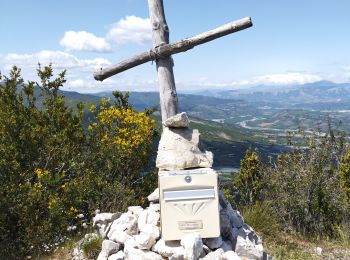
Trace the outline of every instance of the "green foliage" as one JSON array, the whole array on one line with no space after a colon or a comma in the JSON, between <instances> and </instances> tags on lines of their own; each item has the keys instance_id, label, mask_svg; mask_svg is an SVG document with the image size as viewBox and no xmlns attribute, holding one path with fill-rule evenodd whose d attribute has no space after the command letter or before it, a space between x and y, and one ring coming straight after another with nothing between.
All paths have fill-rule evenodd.
<instances>
[{"instance_id":1,"label":"green foliage","mask_svg":"<svg viewBox=\"0 0 350 260\"><path fill-rule=\"evenodd\" d=\"M336 233L335 227L344 221L348 216L349 204L337 177L338 163L344 148L344 139L342 134L335 134L333 130L329 128L329 132L325 136L319 133L309 136L304 136L304 149L296 149L289 153L283 154L279 156L274 166L267 169L267 176L269 176L269 182L265 193L266 197L274 208L286 228L293 229L304 234L335 237Z\"/></svg>"},{"instance_id":2,"label":"green foliage","mask_svg":"<svg viewBox=\"0 0 350 260\"><path fill-rule=\"evenodd\" d=\"M300 132L298 138L298 145L293 147L292 151L278 155L276 160L266 163L262 163L258 154L249 149L241 163L241 169L238 176L234 180L231 194L235 199L238 208L248 210L248 215L254 226L259 228L259 215L263 223L266 219L264 213L259 211L260 205L265 205L271 214L276 217L281 227L287 231L299 232L308 236L339 238L338 226L349 222L350 204L346 194L348 185L349 167L349 153L344 154L347 145L344 133L334 130L330 126L326 135L316 131L311 135ZM293 138L289 138L292 145ZM247 209L246 205L253 205Z\"/></svg>"},{"instance_id":3,"label":"green foliage","mask_svg":"<svg viewBox=\"0 0 350 260\"><path fill-rule=\"evenodd\" d=\"M339 176L340 183L345 191L350 201L350 148L346 153L341 159L339 173L338 178Z\"/></svg>"},{"instance_id":4,"label":"green foliage","mask_svg":"<svg viewBox=\"0 0 350 260\"><path fill-rule=\"evenodd\" d=\"M260 157L257 151L252 151L251 148L248 148L244 157L241 161L240 166L240 170L236 177L235 177L233 181L233 185L237 191L235 200L237 204L242 206L247 205L251 205L260 200L262 187L263 183L263 177L261 169L260 171L261 166L261 162Z\"/></svg>"},{"instance_id":5,"label":"green foliage","mask_svg":"<svg viewBox=\"0 0 350 260\"><path fill-rule=\"evenodd\" d=\"M350 223L348 222L343 222L341 225L336 227L337 235L338 239L342 245L346 247L346 248L350 248Z\"/></svg>"},{"instance_id":6,"label":"green foliage","mask_svg":"<svg viewBox=\"0 0 350 260\"><path fill-rule=\"evenodd\" d=\"M271 207L271 206L266 203L258 202L256 204L243 207L242 212L244 219L245 223L251 226L260 234L264 236L268 236L272 237L278 235L280 228L277 216Z\"/></svg>"},{"instance_id":7,"label":"green foliage","mask_svg":"<svg viewBox=\"0 0 350 260\"><path fill-rule=\"evenodd\" d=\"M318 259L317 257L306 251L302 248L298 248L295 244L286 242L288 243L286 243L282 245L275 245L275 248L269 250L273 253L273 259L280 260L288 259L289 260L305 260Z\"/></svg>"},{"instance_id":8,"label":"green foliage","mask_svg":"<svg viewBox=\"0 0 350 260\"><path fill-rule=\"evenodd\" d=\"M0 164L1 174L0 178L1 192L1 207L6 209L0 213L4 222L2 226L5 230L1 235L6 242L2 244L9 253L27 252L28 248L36 250L48 241L56 242L62 230L66 228L66 222L71 220L71 216L66 220L59 216L70 207L76 205L67 205L65 201L56 202L64 193L62 186L69 182L77 173L76 168L77 164L75 160L83 150L84 142L84 133L81 127L82 113L74 114L64 106L64 98L57 93L58 88L65 82L64 76L65 72L60 73L54 81L50 81L53 69L49 66L42 69L39 66L38 73L42 82L41 90L44 97L44 106L42 111L36 107L36 100L34 96L34 88L36 84L32 82L24 83L20 75L20 70L14 67L9 78L4 77L4 85L0 90Z\"/></svg>"},{"instance_id":9,"label":"green foliage","mask_svg":"<svg viewBox=\"0 0 350 260\"><path fill-rule=\"evenodd\" d=\"M52 65L41 68L39 64L38 75L41 81L40 85L32 81L25 83L20 75L20 70L15 66L8 77L2 77L3 82L0 88L0 209L0 250L2 257L10 259L33 255L50 250L83 223L89 221L93 212L97 209L105 211L123 211L131 202L141 198L145 193L138 180L147 179L141 171L147 162L153 138L153 123L147 112L137 113L128 103L128 95L116 95L116 100L114 104L103 103L97 110L90 128L85 130L83 126L84 114L84 104L78 104L75 112L66 106L65 99L58 90L65 82L65 71L53 78ZM40 88L41 101L39 105L33 91ZM108 123L102 121L108 119Z\"/></svg>"},{"instance_id":10,"label":"green foliage","mask_svg":"<svg viewBox=\"0 0 350 260\"><path fill-rule=\"evenodd\" d=\"M82 247L82 249L86 257L87 255L88 259L97 259L98 256L101 250L101 246L103 239L100 237L92 237L83 242Z\"/></svg>"},{"instance_id":11,"label":"green foliage","mask_svg":"<svg viewBox=\"0 0 350 260\"><path fill-rule=\"evenodd\" d=\"M154 120L151 119L146 112L137 113L129 105L127 100L128 92L125 95L120 92L114 92L116 99L115 103L111 104L110 100L102 99L102 104L98 107L91 107L90 111L94 113L96 120L91 122L88 128L90 133L89 138L89 145L94 153L90 161L92 162L91 167L105 175L106 179L113 181L116 177L127 183L133 182L140 177L140 170L147 164L153 138Z\"/></svg>"},{"instance_id":12,"label":"green foliage","mask_svg":"<svg viewBox=\"0 0 350 260\"><path fill-rule=\"evenodd\" d=\"M138 205L142 206L143 207L147 207L149 203L147 199L147 196L153 192L158 186L158 172L156 171L152 171L145 174L143 175L141 179L139 179L137 183L136 182L137 187L143 187L140 189L136 189L138 192Z\"/></svg>"}]
</instances>

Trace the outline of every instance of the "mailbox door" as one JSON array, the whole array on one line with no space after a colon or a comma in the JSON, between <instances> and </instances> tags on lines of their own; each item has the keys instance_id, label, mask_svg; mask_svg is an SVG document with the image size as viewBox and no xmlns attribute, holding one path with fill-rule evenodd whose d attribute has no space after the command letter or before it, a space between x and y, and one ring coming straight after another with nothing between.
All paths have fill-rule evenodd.
<instances>
[{"instance_id":1,"label":"mailbox door","mask_svg":"<svg viewBox=\"0 0 350 260\"><path fill-rule=\"evenodd\" d=\"M220 235L219 212L219 207L217 185L217 181L218 177L216 172L211 169L200 169L202 170L183 171L164 173L159 176L160 197L161 211L161 218L162 238L165 240L176 240L180 239L186 234L196 232L200 233L203 238L212 237L217 237Z\"/></svg>"}]
</instances>

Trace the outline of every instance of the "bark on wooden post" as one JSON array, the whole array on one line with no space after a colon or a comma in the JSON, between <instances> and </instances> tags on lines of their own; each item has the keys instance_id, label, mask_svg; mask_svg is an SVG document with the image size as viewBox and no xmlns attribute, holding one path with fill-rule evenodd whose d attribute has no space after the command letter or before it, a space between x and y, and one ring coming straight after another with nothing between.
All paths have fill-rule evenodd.
<instances>
[{"instance_id":1,"label":"bark on wooden post","mask_svg":"<svg viewBox=\"0 0 350 260\"><path fill-rule=\"evenodd\" d=\"M160 96L160 102L162 118L162 121L164 121L168 118L178 113L178 102L173 71L173 62L171 56L166 57L160 57L156 60L156 64L158 76L158 80ZM165 18L163 4L163 0L148 0L149 12L152 28L152 33L153 43L154 47L169 43L169 30Z\"/></svg>"}]
</instances>

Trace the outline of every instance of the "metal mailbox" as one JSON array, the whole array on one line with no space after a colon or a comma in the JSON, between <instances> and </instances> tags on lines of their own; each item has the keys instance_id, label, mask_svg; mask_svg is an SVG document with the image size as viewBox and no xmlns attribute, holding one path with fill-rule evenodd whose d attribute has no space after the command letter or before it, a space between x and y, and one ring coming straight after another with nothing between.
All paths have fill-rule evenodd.
<instances>
[{"instance_id":1,"label":"metal mailbox","mask_svg":"<svg viewBox=\"0 0 350 260\"><path fill-rule=\"evenodd\" d=\"M219 209L218 189L217 185L218 181L218 176L216 172L209 168L198 168L200 169L172 171L159 171L159 178L160 197L161 217L161 224L162 238L165 240L179 240L186 234L196 232L200 233L202 238L216 237L220 236Z\"/></svg>"}]
</instances>

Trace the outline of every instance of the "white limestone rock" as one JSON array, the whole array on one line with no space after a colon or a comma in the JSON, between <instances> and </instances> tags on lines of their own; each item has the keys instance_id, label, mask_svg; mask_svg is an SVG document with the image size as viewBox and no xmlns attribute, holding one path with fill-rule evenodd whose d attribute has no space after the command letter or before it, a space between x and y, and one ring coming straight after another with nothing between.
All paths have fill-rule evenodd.
<instances>
[{"instance_id":1,"label":"white limestone rock","mask_svg":"<svg viewBox=\"0 0 350 260\"><path fill-rule=\"evenodd\" d=\"M121 250L119 251L115 254L113 254L108 257L108 260L123 260L125 255L124 256L124 252Z\"/></svg>"},{"instance_id":2,"label":"white limestone rock","mask_svg":"<svg viewBox=\"0 0 350 260\"><path fill-rule=\"evenodd\" d=\"M239 229L238 228L238 233L236 242L235 251L240 258L257 259L262 259L263 257L263 248L261 239L257 236L255 232L252 228L245 224Z\"/></svg>"},{"instance_id":3,"label":"white limestone rock","mask_svg":"<svg viewBox=\"0 0 350 260\"><path fill-rule=\"evenodd\" d=\"M133 237L131 237L125 241L124 246L124 252L126 248L137 248L137 243L134 235Z\"/></svg>"},{"instance_id":4,"label":"white limestone rock","mask_svg":"<svg viewBox=\"0 0 350 260\"><path fill-rule=\"evenodd\" d=\"M181 245L179 241L164 241L163 239L159 239L156 244L153 246L152 251L154 251L161 255L161 256L170 258L173 257L172 259L183 259L184 253L184 249Z\"/></svg>"},{"instance_id":5,"label":"white limestone rock","mask_svg":"<svg viewBox=\"0 0 350 260\"><path fill-rule=\"evenodd\" d=\"M114 242L110 240L103 240L102 245L101 251L97 259L98 260L107 260L109 256L118 252L120 246L119 244Z\"/></svg>"},{"instance_id":6,"label":"white limestone rock","mask_svg":"<svg viewBox=\"0 0 350 260\"><path fill-rule=\"evenodd\" d=\"M138 248L136 248L129 247L124 249L125 259L126 260L162 260L162 257L158 254L154 252L146 250L136 249Z\"/></svg>"},{"instance_id":7,"label":"white limestone rock","mask_svg":"<svg viewBox=\"0 0 350 260\"><path fill-rule=\"evenodd\" d=\"M157 240L160 236L160 228L157 226L155 226L151 224L146 224L144 225L139 228L140 232L142 232L150 234L154 239L155 240Z\"/></svg>"},{"instance_id":8,"label":"white limestone rock","mask_svg":"<svg viewBox=\"0 0 350 260\"><path fill-rule=\"evenodd\" d=\"M105 253L101 252L100 252L97 258L97 260L108 260L108 257Z\"/></svg>"},{"instance_id":9,"label":"white limestone rock","mask_svg":"<svg viewBox=\"0 0 350 260\"><path fill-rule=\"evenodd\" d=\"M232 251L228 251L223 254L224 260L241 260L242 258L238 256L236 252Z\"/></svg>"},{"instance_id":10,"label":"white limestone rock","mask_svg":"<svg viewBox=\"0 0 350 260\"><path fill-rule=\"evenodd\" d=\"M136 235L138 231L137 223L137 219L135 215L127 212L128 213L123 213L120 217L113 222L107 235L108 239L122 244L133 235Z\"/></svg>"},{"instance_id":11,"label":"white limestone rock","mask_svg":"<svg viewBox=\"0 0 350 260\"><path fill-rule=\"evenodd\" d=\"M204 257L200 259L207 260L225 260L224 256L224 252L223 249L220 248L216 250L212 252L211 252Z\"/></svg>"},{"instance_id":12,"label":"white limestone rock","mask_svg":"<svg viewBox=\"0 0 350 260\"><path fill-rule=\"evenodd\" d=\"M157 188L147 197L148 201L154 203L159 202L159 188Z\"/></svg>"},{"instance_id":13,"label":"white limestone rock","mask_svg":"<svg viewBox=\"0 0 350 260\"><path fill-rule=\"evenodd\" d=\"M173 255L167 259L171 260L184 260L184 256L183 255L179 255L175 254Z\"/></svg>"},{"instance_id":14,"label":"white limestone rock","mask_svg":"<svg viewBox=\"0 0 350 260\"><path fill-rule=\"evenodd\" d=\"M187 260L197 260L201 254L203 250L203 243L201 237L199 233L193 233L187 235L183 238L182 238L180 243L184 248L184 259Z\"/></svg>"},{"instance_id":15,"label":"white limestone rock","mask_svg":"<svg viewBox=\"0 0 350 260\"><path fill-rule=\"evenodd\" d=\"M145 209L138 206L129 207L127 212L123 214L117 219L113 219L112 213L107 214L103 213L94 219L94 225L109 223L110 227L106 237L114 241L104 240L98 260L145 259L159 260L164 259L176 260L213 259L229 260L250 259L263 259L263 250L262 241L251 227L245 224L242 217L238 211L234 210L221 194L220 196L220 218L221 236L216 238L206 238L202 240L199 234L195 233L187 235L180 241L165 241L160 238L160 205L157 203L151 203L149 207ZM83 260L79 246L72 254L72 259L79 260ZM94 237L98 234L89 234L83 241L90 239L90 237ZM119 251L119 247L125 248ZM118 248L113 247L118 244Z\"/></svg>"},{"instance_id":16,"label":"white limestone rock","mask_svg":"<svg viewBox=\"0 0 350 260\"><path fill-rule=\"evenodd\" d=\"M151 233L142 232L139 234L134 236L136 242L139 249L149 249L154 245L156 241L154 237L153 237Z\"/></svg>"},{"instance_id":17,"label":"white limestone rock","mask_svg":"<svg viewBox=\"0 0 350 260\"><path fill-rule=\"evenodd\" d=\"M103 238L105 238L113 221L118 218L121 214L119 213L99 213L94 217L93 218L93 227L95 227L96 228L99 235Z\"/></svg>"},{"instance_id":18,"label":"white limestone rock","mask_svg":"<svg viewBox=\"0 0 350 260\"><path fill-rule=\"evenodd\" d=\"M107 256L109 256L118 252L120 247L120 245L119 244L114 242L114 241L109 240L105 240L102 242L102 246L101 251L105 253L106 253Z\"/></svg>"},{"instance_id":19,"label":"white limestone rock","mask_svg":"<svg viewBox=\"0 0 350 260\"><path fill-rule=\"evenodd\" d=\"M160 204L158 203L151 203L148 208L150 210L156 212L160 212Z\"/></svg>"},{"instance_id":20,"label":"white limestone rock","mask_svg":"<svg viewBox=\"0 0 350 260\"><path fill-rule=\"evenodd\" d=\"M141 213L144 209L140 206L129 206L128 208L128 212L132 214L133 214L138 218Z\"/></svg>"},{"instance_id":21,"label":"white limestone rock","mask_svg":"<svg viewBox=\"0 0 350 260\"><path fill-rule=\"evenodd\" d=\"M138 228L141 230L144 225L149 224L156 226L158 226L158 223L160 219L160 214L157 209L159 208L155 206L156 207L150 207L141 212L138 219Z\"/></svg>"},{"instance_id":22,"label":"white limestone rock","mask_svg":"<svg viewBox=\"0 0 350 260\"><path fill-rule=\"evenodd\" d=\"M203 243L208 246L211 250L214 250L220 247L223 243L222 237L220 235L219 237L213 238L207 238L203 239Z\"/></svg>"},{"instance_id":23,"label":"white limestone rock","mask_svg":"<svg viewBox=\"0 0 350 260\"><path fill-rule=\"evenodd\" d=\"M203 150L200 144L200 135L197 129L192 130L188 128L171 128L165 127L162 134L161 139L159 143L158 152L156 163L156 167L162 170L179 170L191 168L196 168L200 167L205 168L210 168L213 163L213 155L211 152Z\"/></svg>"},{"instance_id":24,"label":"white limestone rock","mask_svg":"<svg viewBox=\"0 0 350 260\"><path fill-rule=\"evenodd\" d=\"M186 112L181 112L183 113L176 114L176 115L171 117L167 119L163 122L163 125L167 127L178 128L187 128L189 125L189 120Z\"/></svg>"}]
</instances>

